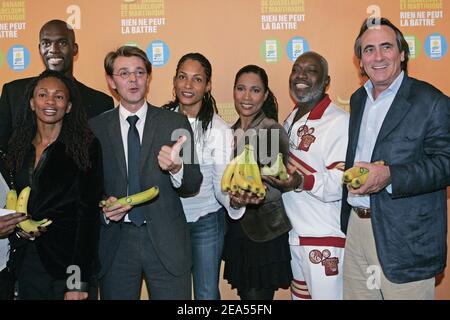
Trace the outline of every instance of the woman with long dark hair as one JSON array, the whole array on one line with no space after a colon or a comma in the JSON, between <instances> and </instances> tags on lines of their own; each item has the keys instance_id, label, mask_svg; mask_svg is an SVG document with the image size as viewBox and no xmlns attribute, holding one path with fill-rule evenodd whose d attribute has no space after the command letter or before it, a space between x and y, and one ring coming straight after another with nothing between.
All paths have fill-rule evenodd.
<instances>
[{"instance_id":1,"label":"woman with long dark hair","mask_svg":"<svg viewBox=\"0 0 450 320\"><path fill-rule=\"evenodd\" d=\"M46 231L28 235L23 231L19 232L21 239L11 245L14 249L13 262L18 280L19 299L69 299L78 300L96 297L95 291L89 293L89 287L96 288L92 280L97 267L97 251L99 227L99 212L98 203L102 195L102 165L100 144L89 128L85 112L81 102L77 88L71 79L58 72L46 70L32 81L26 93L28 103L8 143L7 164L15 173L15 184L18 193L27 186L31 187L28 205L28 213L33 220L49 219L53 221Z\"/></svg>"},{"instance_id":2,"label":"woman with long dark hair","mask_svg":"<svg viewBox=\"0 0 450 320\"><path fill-rule=\"evenodd\" d=\"M238 294L242 300L273 300L274 292L279 288L288 288L292 279L292 273L290 263L291 258L288 240L288 232L291 226L284 209L280 191L266 184L266 196L262 199L258 199L256 195L246 191L242 192L230 192L232 206L236 208L246 207L244 215L227 220L228 226L225 241L223 257L225 262L224 277L231 284L232 288L237 288ZM277 122L278 116L278 106L276 98L270 89L268 83L268 78L265 70L255 65L247 65L239 70L236 75L233 92L235 107L240 119L231 127L235 130L235 155L241 153L244 144L251 144L256 153L255 158L259 165L268 164L275 161L277 154L281 152L286 163L288 152L288 137L283 127Z\"/></svg>"},{"instance_id":3,"label":"woman with long dark hair","mask_svg":"<svg viewBox=\"0 0 450 320\"><path fill-rule=\"evenodd\" d=\"M244 209L237 210L230 208L230 199L226 193L222 193L220 183L223 172L232 154L232 133L228 125L218 114L215 100L211 93L212 66L206 57L199 53L188 53L179 60L173 80L175 99L164 107L173 111L185 114L190 122L194 135L192 141L194 142L203 178L199 193L193 197L181 199L190 231L192 249L194 296L196 300L207 299L221 299L218 285L224 235L224 228L225 208L231 215L239 215Z\"/></svg>"}]
</instances>

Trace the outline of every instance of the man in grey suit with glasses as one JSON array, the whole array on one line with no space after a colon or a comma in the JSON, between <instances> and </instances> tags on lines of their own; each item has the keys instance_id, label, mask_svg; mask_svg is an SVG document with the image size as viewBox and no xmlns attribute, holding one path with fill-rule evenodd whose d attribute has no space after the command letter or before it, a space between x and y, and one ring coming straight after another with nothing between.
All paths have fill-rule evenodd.
<instances>
[{"instance_id":1,"label":"man in grey suit with glasses","mask_svg":"<svg viewBox=\"0 0 450 320\"><path fill-rule=\"evenodd\" d=\"M134 207L115 204L108 208L103 208L103 214L99 250L101 266L100 279L100 299L139 299L143 274L151 299L191 299L191 252L188 228L179 195L194 195L199 189L202 178L195 156L193 144L184 142L188 138L192 137L192 130L186 117L153 106L146 102L146 96L150 79L151 65L144 51L136 47L124 46L106 55L105 61L106 78L109 85L120 97L120 103L118 107L91 120L91 127L101 142L103 151L104 179L105 194L109 201L114 203L115 199L157 186L160 195L146 203ZM181 147L184 153L183 162L179 155Z\"/></svg>"}]
</instances>

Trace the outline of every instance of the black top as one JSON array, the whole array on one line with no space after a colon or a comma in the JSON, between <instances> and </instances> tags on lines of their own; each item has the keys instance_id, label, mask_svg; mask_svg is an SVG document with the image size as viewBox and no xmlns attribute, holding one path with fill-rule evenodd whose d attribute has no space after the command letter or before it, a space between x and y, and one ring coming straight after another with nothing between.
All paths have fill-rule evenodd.
<instances>
[{"instance_id":1,"label":"black top","mask_svg":"<svg viewBox=\"0 0 450 320\"><path fill-rule=\"evenodd\" d=\"M42 235L36 238L35 243L42 262L47 272L55 279L65 279L72 274L67 272L67 268L72 265L79 266L81 271L81 281L87 282L98 267L98 253L99 221L100 213L98 204L101 199L103 191L102 183L103 175L101 151L99 142L96 138L91 145L89 152L92 166L85 171L80 170L72 159L66 154L64 142L58 140L49 146L44 152L36 168L34 168L35 150L33 146L26 156L23 167L17 172L15 181L18 193L27 186L31 186L31 191L28 203L28 212L34 220L49 219L53 222ZM23 241L12 245L18 249L15 259L16 268L19 272L22 263L21 258L25 248Z\"/></svg>"}]
</instances>

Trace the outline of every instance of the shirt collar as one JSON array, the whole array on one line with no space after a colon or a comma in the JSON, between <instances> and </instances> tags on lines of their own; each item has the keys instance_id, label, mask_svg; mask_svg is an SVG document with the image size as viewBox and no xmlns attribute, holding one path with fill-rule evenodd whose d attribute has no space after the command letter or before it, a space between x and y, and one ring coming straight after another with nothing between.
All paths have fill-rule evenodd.
<instances>
[{"instance_id":1,"label":"shirt collar","mask_svg":"<svg viewBox=\"0 0 450 320\"><path fill-rule=\"evenodd\" d=\"M119 113L121 118L122 118L125 122L128 117L128 116L137 115L139 118L139 122L145 120L148 108L148 105L146 101L144 101L144 104L140 107L136 113L132 113L125 108L122 104L119 104Z\"/></svg>"},{"instance_id":2,"label":"shirt collar","mask_svg":"<svg viewBox=\"0 0 450 320\"><path fill-rule=\"evenodd\" d=\"M324 113L327 108L331 103L331 99L330 99L328 94L325 94L325 95L322 100L319 101L313 108L310 112L308 118L308 120L317 120L321 119ZM298 108L298 104L294 109L294 110Z\"/></svg>"},{"instance_id":3,"label":"shirt collar","mask_svg":"<svg viewBox=\"0 0 450 320\"><path fill-rule=\"evenodd\" d=\"M388 88L381 93L380 96L383 95L383 96L387 95L392 94L396 95L400 87L404 77L404 71L401 71L401 72ZM372 93L373 93L373 89L374 87L370 79L369 78L364 85L365 91L366 89L367 94L371 100L372 101L374 101Z\"/></svg>"}]
</instances>

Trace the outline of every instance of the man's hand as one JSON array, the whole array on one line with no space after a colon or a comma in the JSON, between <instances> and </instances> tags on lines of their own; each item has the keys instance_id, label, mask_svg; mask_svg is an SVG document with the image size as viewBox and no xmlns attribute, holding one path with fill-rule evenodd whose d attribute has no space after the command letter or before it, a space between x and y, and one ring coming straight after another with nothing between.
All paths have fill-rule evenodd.
<instances>
[{"instance_id":1,"label":"man's hand","mask_svg":"<svg viewBox=\"0 0 450 320\"><path fill-rule=\"evenodd\" d=\"M171 147L165 145L161 149L158 156L158 163L162 170L169 171L173 174L175 174L180 170L182 166L182 161L179 154L183 144L187 140L187 136L180 136L175 144Z\"/></svg>"},{"instance_id":2,"label":"man's hand","mask_svg":"<svg viewBox=\"0 0 450 320\"><path fill-rule=\"evenodd\" d=\"M379 164L363 162L357 162L353 165L361 167L366 168L370 171L369 172L367 180L360 188L356 189L349 187L349 192L356 195L367 195L372 193L376 193L383 189L391 183L390 171L388 166Z\"/></svg>"},{"instance_id":3,"label":"man's hand","mask_svg":"<svg viewBox=\"0 0 450 320\"><path fill-rule=\"evenodd\" d=\"M294 171L294 173L289 175L288 179L284 180L280 180L272 176L268 176L264 175L262 176L262 180L263 180L271 185L276 188L283 191L284 192L289 191L295 189L299 187L303 181L303 176L301 175L296 171Z\"/></svg>"},{"instance_id":4,"label":"man's hand","mask_svg":"<svg viewBox=\"0 0 450 320\"><path fill-rule=\"evenodd\" d=\"M108 207L104 206L102 209L104 214L105 214L106 218L112 221L120 221L127 213L132 207L133 206L128 205L121 205L120 203L116 203L117 199L116 197L110 196L107 200L107 202L112 203L112 205Z\"/></svg>"},{"instance_id":5,"label":"man's hand","mask_svg":"<svg viewBox=\"0 0 450 320\"><path fill-rule=\"evenodd\" d=\"M260 198L255 194L251 192L244 191L238 192L233 192L229 191L228 193L230 198L230 206L235 209L238 209L249 204L259 204L264 201L264 198Z\"/></svg>"},{"instance_id":6,"label":"man's hand","mask_svg":"<svg viewBox=\"0 0 450 320\"><path fill-rule=\"evenodd\" d=\"M12 213L2 216L0 216L0 238L5 238L15 230L17 224L23 221L28 219L29 218L25 214L15 212L17 213Z\"/></svg>"},{"instance_id":7,"label":"man's hand","mask_svg":"<svg viewBox=\"0 0 450 320\"><path fill-rule=\"evenodd\" d=\"M64 296L64 300L86 300L88 297L88 293L86 292L68 291L70 292L66 292Z\"/></svg>"}]
</instances>

